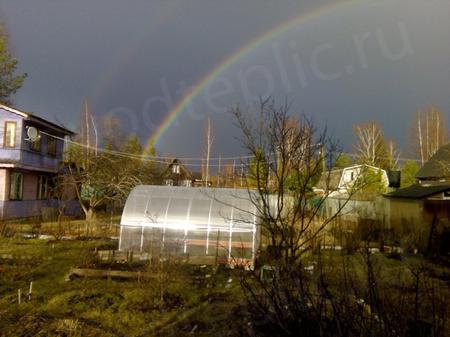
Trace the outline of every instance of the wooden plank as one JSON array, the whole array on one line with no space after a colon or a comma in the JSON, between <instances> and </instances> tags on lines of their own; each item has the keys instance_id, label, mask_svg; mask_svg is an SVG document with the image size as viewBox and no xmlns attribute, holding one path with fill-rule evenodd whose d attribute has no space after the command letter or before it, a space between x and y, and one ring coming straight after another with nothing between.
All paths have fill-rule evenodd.
<instances>
[{"instance_id":1,"label":"wooden plank","mask_svg":"<svg viewBox=\"0 0 450 337\"><path fill-rule=\"evenodd\" d=\"M66 282L70 280L77 277L82 278L104 278L132 280L149 279L155 279L155 275L151 273L138 271L138 272L125 271L113 270L89 269L83 268L72 268L65 278Z\"/></svg>"}]
</instances>

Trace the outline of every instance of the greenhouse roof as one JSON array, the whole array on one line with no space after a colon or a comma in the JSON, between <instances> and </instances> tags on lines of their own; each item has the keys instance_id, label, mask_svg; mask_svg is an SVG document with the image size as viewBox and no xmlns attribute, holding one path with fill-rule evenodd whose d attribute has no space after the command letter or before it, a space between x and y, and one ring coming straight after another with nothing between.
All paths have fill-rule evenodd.
<instances>
[{"instance_id":1,"label":"greenhouse roof","mask_svg":"<svg viewBox=\"0 0 450 337\"><path fill-rule=\"evenodd\" d=\"M256 219L256 207L251 199L255 199L257 195L250 191L243 189L208 188L199 188L172 186L160 186L148 185L146 186L139 186L132 190L127 200L123 213L121 222L122 226L165 228L179 230L230 230L242 232L253 232Z\"/></svg>"}]
</instances>

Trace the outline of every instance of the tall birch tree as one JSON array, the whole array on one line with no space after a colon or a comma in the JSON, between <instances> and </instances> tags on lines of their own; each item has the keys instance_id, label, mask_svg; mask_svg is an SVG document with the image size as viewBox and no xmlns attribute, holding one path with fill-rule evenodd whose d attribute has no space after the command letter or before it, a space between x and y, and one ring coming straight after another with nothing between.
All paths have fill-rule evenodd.
<instances>
[{"instance_id":1,"label":"tall birch tree","mask_svg":"<svg viewBox=\"0 0 450 337\"><path fill-rule=\"evenodd\" d=\"M413 122L411 136L412 144L414 152L419 156L422 165L430 159L430 158L440 147L448 142L448 135L444 113L436 105L431 105L417 112Z\"/></svg>"}]
</instances>

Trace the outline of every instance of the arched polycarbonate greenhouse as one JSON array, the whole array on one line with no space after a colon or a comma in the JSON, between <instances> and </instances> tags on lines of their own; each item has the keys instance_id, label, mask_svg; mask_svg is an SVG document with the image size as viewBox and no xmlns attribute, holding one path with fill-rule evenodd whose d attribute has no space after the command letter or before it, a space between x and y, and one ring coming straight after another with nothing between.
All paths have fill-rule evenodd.
<instances>
[{"instance_id":1,"label":"arched polycarbonate greenhouse","mask_svg":"<svg viewBox=\"0 0 450 337\"><path fill-rule=\"evenodd\" d=\"M119 250L147 252L153 255L162 253L185 254L190 259L206 264L211 263L241 264L252 266L259 243L259 230L257 224L256 209L252 192L241 189L176 187L169 186L138 186L132 190L126 202L121 221L120 233Z\"/></svg>"}]
</instances>

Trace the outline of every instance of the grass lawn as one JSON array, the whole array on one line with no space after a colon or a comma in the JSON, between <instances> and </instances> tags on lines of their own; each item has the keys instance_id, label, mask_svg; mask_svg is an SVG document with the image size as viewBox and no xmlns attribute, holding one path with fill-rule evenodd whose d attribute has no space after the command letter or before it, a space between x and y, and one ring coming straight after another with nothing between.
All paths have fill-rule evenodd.
<instances>
[{"instance_id":1,"label":"grass lawn","mask_svg":"<svg viewBox=\"0 0 450 337\"><path fill-rule=\"evenodd\" d=\"M230 319L242 299L236 273L229 270L223 270L217 273L215 287L208 287L210 269L184 265L172 265L169 272L161 273L159 269L153 271L162 277L148 282L87 279L65 281L64 277L73 266L92 266L96 264L94 248L112 244L107 241L52 241L10 238L0 238L0 257L4 254L13 254L17 259L0 259L0 336L145 336L154 335L167 336L171 335L178 336L188 335L193 331L200 336L214 335L214 331L227 331ZM27 298L30 281L34 281L31 301ZM18 304L18 288L22 291L22 304Z\"/></svg>"},{"instance_id":2,"label":"grass lawn","mask_svg":"<svg viewBox=\"0 0 450 337\"><path fill-rule=\"evenodd\" d=\"M91 226L89 234L86 231L86 221L83 219L76 219L69 217L63 217L60 228L55 218L53 221L43 221L37 218L10 220L0 224L0 234L4 234L6 236L12 236L16 234L32 234L36 235L40 234L54 236L54 237L69 236L85 236L87 235L101 237L119 236L119 227L121 215L107 216L103 214L98 216Z\"/></svg>"},{"instance_id":3,"label":"grass lawn","mask_svg":"<svg viewBox=\"0 0 450 337\"><path fill-rule=\"evenodd\" d=\"M211 268L172 263L164 266L149 266L142 263L131 265L110 265L96 261L95 248L102 249L116 246L115 241L99 240L84 240L54 241L18 238L0 238L0 336L189 336L194 333L198 336L226 336L231 329L245 328L245 321L242 314L244 299L239 283L240 271L221 268L214 275ZM382 254L374 254L372 262L379 281L387 290L396 289L402 284L413 282L410 270L426 262L419 256L404 255L401 260ZM155 279L140 282L99 279L77 279L65 282L65 277L72 267L84 267L140 270L154 273ZM350 266L350 270L362 280L366 277L362 254L345 255L342 260L342 252L323 251L321 258L326 259L330 284L334 283L333 276L342 272L343 260ZM434 265L427 262L427 267L441 295L448 298L449 292L450 268L440 265ZM32 298L28 300L28 291L31 280L33 284ZM317 258L315 254L307 257L313 265ZM22 293L22 303L18 304L18 288Z\"/></svg>"}]
</instances>

